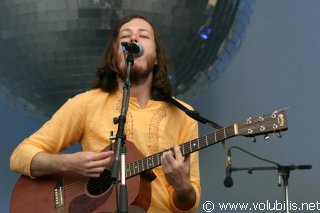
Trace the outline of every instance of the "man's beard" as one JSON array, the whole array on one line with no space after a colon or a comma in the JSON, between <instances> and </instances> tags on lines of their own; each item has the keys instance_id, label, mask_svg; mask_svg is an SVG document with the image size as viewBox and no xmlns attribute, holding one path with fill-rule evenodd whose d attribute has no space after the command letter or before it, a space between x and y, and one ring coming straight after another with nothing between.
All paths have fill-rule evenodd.
<instances>
[{"instance_id":1,"label":"man's beard","mask_svg":"<svg viewBox=\"0 0 320 213\"><path fill-rule=\"evenodd\" d=\"M146 60L147 62L147 66L145 70L141 65L135 64L132 66L131 67L130 76L130 80L131 84L136 85L136 86L145 83L150 74L153 70L155 65L154 62L155 61L152 56L147 56ZM121 66L118 64L117 63L117 67L118 71L117 74L120 79L124 82L125 82L126 78L125 76L126 70L125 66Z\"/></svg>"}]
</instances>

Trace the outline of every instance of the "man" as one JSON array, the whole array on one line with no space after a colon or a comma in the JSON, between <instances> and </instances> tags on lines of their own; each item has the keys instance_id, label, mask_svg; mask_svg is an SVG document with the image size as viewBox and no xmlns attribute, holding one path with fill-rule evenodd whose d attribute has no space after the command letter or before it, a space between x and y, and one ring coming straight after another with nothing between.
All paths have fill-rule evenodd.
<instances>
[{"instance_id":1,"label":"man","mask_svg":"<svg viewBox=\"0 0 320 213\"><path fill-rule=\"evenodd\" d=\"M99 177L102 171L106 169L110 170L113 164L113 151L101 151L110 144L107 133L112 130L116 131L118 126L113 123L113 118L119 116L121 107L122 95L126 69L121 42L133 42L141 44L144 48L144 54L140 57L135 58L130 77L132 85L130 92L130 100L125 129L127 140L132 141L139 151L146 156L174 147L174 154L170 151L164 152L161 158L162 166L152 169L157 178L152 181L152 193L151 202L148 212L194 212L199 204L200 198L200 182L199 175L198 154L194 153L183 157L177 144L183 143L198 137L198 127L196 122L174 106L166 102L166 98L171 96L171 89L168 77L168 63L164 53L164 49L158 33L152 24L143 16L134 15L125 18L113 32L112 37L106 50L103 65L97 72L98 79L93 90L80 94L66 102L42 128L21 143L14 151L11 157L11 169L33 178L68 171L92 178ZM71 154L61 154L60 152L79 140L83 151Z\"/></svg>"}]
</instances>

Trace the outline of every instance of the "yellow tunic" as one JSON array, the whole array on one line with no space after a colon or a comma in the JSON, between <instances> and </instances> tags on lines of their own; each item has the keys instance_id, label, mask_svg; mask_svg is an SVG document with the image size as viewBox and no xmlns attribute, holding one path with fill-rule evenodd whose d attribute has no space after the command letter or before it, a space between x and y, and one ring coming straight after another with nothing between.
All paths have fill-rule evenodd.
<instances>
[{"instance_id":1,"label":"yellow tunic","mask_svg":"<svg viewBox=\"0 0 320 213\"><path fill-rule=\"evenodd\" d=\"M119 116L121 107L122 94L118 92L111 94L104 92L98 88L90 91L80 94L69 100L57 111L51 119L47 122L36 132L28 138L25 139L14 151L11 157L11 169L15 171L31 177L30 168L32 158L39 152L58 153L67 148L72 144L79 141L83 151L94 151L99 152L109 145L109 134L111 130L117 133L117 126L113 122L113 118ZM198 129L197 122L190 118L183 112L174 106L162 101L148 101L147 107L141 108L135 98L130 98L129 107L125 129L127 139L134 143L145 157L172 147L174 142L181 143L187 142L198 137ZM174 205L172 201L172 195L173 189L168 183L164 175L161 166L153 169L157 177L152 183L152 198L150 207L148 211L152 213L169 212L180 212ZM189 212L194 212L199 204L200 200L200 183L198 157L198 153L192 153L190 166L191 172L190 176L192 184L196 191L197 199L195 206ZM190 108L187 104L183 104Z\"/></svg>"}]
</instances>

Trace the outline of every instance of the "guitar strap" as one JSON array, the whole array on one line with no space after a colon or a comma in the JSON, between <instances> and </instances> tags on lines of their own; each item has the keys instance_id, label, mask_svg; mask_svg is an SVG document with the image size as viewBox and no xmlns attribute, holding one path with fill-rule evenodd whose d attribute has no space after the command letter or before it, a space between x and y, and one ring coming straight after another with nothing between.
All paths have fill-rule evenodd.
<instances>
[{"instance_id":1,"label":"guitar strap","mask_svg":"<svg viewBox=\"0 0 320 213\"><path fill-rule=\"evenodd\" d=\"M167 101L186 113L188 116L194 119L203 124L207 125L216 129L218 129L225 128L220 125L201 116L200 116L199 112L195 111L196 110L191 110L187 108L175 99L173 97L169 97L167 100ZM226 140L224 140L220 143L222 143L225 154L226 157L227 155Z\"/></svg>"}]
</instances>

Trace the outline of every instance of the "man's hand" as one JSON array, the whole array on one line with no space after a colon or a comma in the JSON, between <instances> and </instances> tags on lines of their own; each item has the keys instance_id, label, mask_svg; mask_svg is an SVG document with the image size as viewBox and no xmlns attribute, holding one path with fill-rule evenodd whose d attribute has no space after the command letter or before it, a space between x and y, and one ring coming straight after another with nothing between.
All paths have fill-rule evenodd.
<instances>
[{"instance_id":1,"label":"man's hand","mask_svg":"<svg viewBox=\"0 0 320 213\"><path fill-rule=\"evenodd\" d=\"M170 151L164 152L162 158L161 156L161 161L163 169L163 171L168 181L172 186L176 192L177 193L184 193L192 187L190 183L190 155L184 158L177 144L174 144L174 154Z\"/></svg>"},{"instance_id":2,"label":"man's hand","mask_svg":"<svg viewBox=\"0 0 320 213\"><path fill-rule=\"evenodd\" d=\"M113 159L113 152L111 151L106 151L104 152L97 153L93 152L78 152L73 154L65 155L64 160L65 169L68 171L72 171L87 177L99 177L102 172L106 169L110 169L112 167Z\"/></svg>"},{"instance_id":3,"label":"man's hand","mask_svg":"<svg viewBox=\"0 0 320 213\"><path fill-rule=\"evenodd\" d=\"M174 144L174 154L170 151L164 152L161 160L163 171L168 181L174 190L174 195L173 199L176 207L182 210L187 210L191 209L194 205L196 201L196 196L195 191L190 181L190 155L183 157L178 145L179 144Z\"/></svg>"},{"instance_id":4,"label":"man's hand","mask_svg":"<svg viewBox=\"0 0 320 213\"><path fill-rule=\"evenodd\" d=\"M35 155L32 160L31 167L31 175L35 177L41 177L39 176L49 175L61 172L67 172L71 171L87 177L99 177L102 172L106 169L110 169L112 167L113 159L113 151L106 151L98 153L92 152L79 152L71 154L52 154L41 152Z\"/></svg>"}]
</instances>

